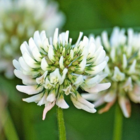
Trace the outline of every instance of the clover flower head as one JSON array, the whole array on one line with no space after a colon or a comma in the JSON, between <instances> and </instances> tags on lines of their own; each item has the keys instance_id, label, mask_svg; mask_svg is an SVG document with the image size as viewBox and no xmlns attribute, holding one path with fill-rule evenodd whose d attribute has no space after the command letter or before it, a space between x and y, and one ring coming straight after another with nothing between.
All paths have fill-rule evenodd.
<instances>
[{"instance_id":1,"label":"clover flower head","mask_svg":"<svg viewBox=\"0 0 140 140\"><path fill-rule=\"evenodd\" d=\"M120 29L117 27L115 27L110 37L110 39L108 39L108 33L105 31L102 33L101 40L104 47L108 56L110 57L107 65L105 69L105 71L108 75L107 80L111 82L111 88L101 94L99 92L98 96L92 95L92 100L96 101L95 102L95 106L98 106L106 102L107 104L104 108L99 111L101 113L107 111L115 102L118 98L118 102L122 110L125 117L129 117L131 113L131 107L130 100L135 103L140 103L140 74L139 70L140 66L139 64L140 60L140 33L135 33L131 28L127 30L127 32L126 33L125 29ZM87 97L85 98L88 99L87 95L82 95Z\"/></svg>"},{"instance_id":2,"label":"clover flower head","mask_svg":"<svg viewBox=\"0 0 140 140\"><path fill-rule=\"evenodd\" d=\"M48 34L52 34L54 29L57 27L61 27L63 25L64 21L64 17L63 13L57 11L58 8L57 3L45 1L46 0L35 0L37 1L31 0L14 0L16 1L10 0L0 0L0 72L4 72L6 77L11 79L14 75L13 74L13 67L11 61L12 59L16 57L18 58L20 55L19 45L25 40L29 39L32 34L37 30L41 30L45 29L46 30Z\"/></svg>"},{"instance_id":3,"label":"clover flower head","mask_svg":"<svg viewBox=\"0 0 140 140\"><path fill-rule=\"evenodd\" d=\"M53 38L47 38L44 30L40 34L38 30L34 33L34 37L29 39L29 43L25 42L20 46L22 54L18 61L14 59L13 63L16 69L14 71L15 75L22 80L24 85L17 85L17 90L32 96L22 100L29 103L32 102L36 102L40 106L45 104L45 108L43 112L43 119L45 119L46 114L55 104L59 107L65 109L69 108L69 105L65 102L64 96L70 95L70 97L75 107L79 109L82 109L88 112L93 113L96 111L93 104L83 99L77 89L81 88L85 91L92 93L97 93L110 87L110 83L105 83L99 84L107 75L102 72L105 67L107 63L107 59L105 53L102 46L96 46L93 38L88 39L85 35L81 41L82 33L80 33L79 37L76 43L72 46L72 40L69 36L69 31L63 32L65 33L58 34L58 29L56 29Z\"/></svg>"}]
</instances>

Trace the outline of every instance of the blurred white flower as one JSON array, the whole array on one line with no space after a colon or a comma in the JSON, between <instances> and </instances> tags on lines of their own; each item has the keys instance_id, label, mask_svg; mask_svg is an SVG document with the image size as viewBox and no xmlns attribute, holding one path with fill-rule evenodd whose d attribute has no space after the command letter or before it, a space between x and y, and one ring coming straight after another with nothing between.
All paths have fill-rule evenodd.
<instances>
[{"instance_id":1,"label":"blurred white flower","mask_svg":"<svg viewBox=\"0 0 140 140\"><path fill-rule=\"evenodd\" d=\"M95 102L96 107L106 102L107 104L104 108L99 111L99 113L102 113L109 110L109 109L115 102L117 99L120 106L125 117L130 117L131 113L131 107L130 100L136 103L140 103L140 63L139 65L140 59L140 33L134 33L133 29L128 29L126 33L124 29L120 29L117 27L115 27L110 37L110 39L108 39L108 34L105 30L102 34L101 40L106 51L108 56L110 57L109 61L106 68L105 67L105 71L108 75L107 80L111 82L111 88L110 88L106 91L102 93L99 93L98 96L92 96L92 100L96 101ZM86 95L82 95L87 99L90 98Z\"/></svg>"},{"instance_id":2,"label":"blurred white flower","mask_svg":"<svg viewBox=\"0 0 140 140\"><path fill-rule=\"evenodd\" d=\"M102 73L102 72L106 65L107 61L105 53L102 46L96 45L94 39L90 37L90 39L85 36L81 42L82 34L81 32L76 44L72 45L72 38L69 39L69 31L63 32L65 33L58 34L58 29L56 29L54 35L53 40L52 38L48 39L46 36L45 31L42 31L40 34L37 30L34 34L34 37L29 39L29 45L25 41L21 46L22 57L20 57L18 61L14 59L13 63L16 69L14 71L15 75L22 80L24 85L18 85L17 89L22 92L32 96L23 100L27 102L35 102L39 105L45 105L43 116L44 121L46 114L55 104L59 107L65 109L69 107L64 98L64 96L70 95L73 103L78 109L82 109L88 112L93 113L96 111L93 104L83 99L78 91L79 87L88 92L92 93L96 93L106 89L110 87L110 83L105 83L99 84L107 75ZM100 56L103 52L104 55Z\"/></svg>"},{"instance_id":3,"label":"blurred white flower","mask_svg":"<svg viewBox=\"0 0 140 140\"><path fill-rule=\"evenodd\" d=\"M8 78L12 78L14 76L13 73L13 67L11 61L13 58L17 58L20 56L20 52L19 47L22 42L30 38L35 31L38 30L46 30L47 34L51 35L53 34L53 30L57 27L62 27L63 23L64 25L65 18L63 14L63 13L58 11L58 4L55 2L50 2L47 0L14 0L16 1L10 0L0 0L0 72L3 71L5 72L5 76Z\"/></svg>"}]
</instances>

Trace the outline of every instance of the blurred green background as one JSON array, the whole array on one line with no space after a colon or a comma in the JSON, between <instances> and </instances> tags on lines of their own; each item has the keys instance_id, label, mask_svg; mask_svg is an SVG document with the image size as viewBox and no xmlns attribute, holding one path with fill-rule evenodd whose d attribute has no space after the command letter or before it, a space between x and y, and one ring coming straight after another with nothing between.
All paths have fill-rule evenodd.
<instances>
[{"instance_id":1,"label":"blurred green background","mask_svg":"<svg viewBox=\"0 0 140 140\"><path fill-rule=\"evenodd\" d=\"M62 30L70 30L70 36L76 40L79 33L79 31L83 31L87 36L90 33L99 34L106 29L110 31L112 27L117 26L128 28L128 27L132 27L135 29L139 29L140 25L140 7L139 9L140 1L138 0L114 0L116 1L109 0L103 1L105 0L58 0L59 8L65 13L66 17L66 22ZM26 96L16 91L15 86L22 82L19 80L6 80L2 75L0 78L0 87L1 91L9 97L9 101L7 105L7 111L0 113L1 118L3 113L7 114L12 121L4 123L5 128L0 130L2 131L0 139L9 140L8 137L12 138L14 133L18 136L20 140L58 140L58 133L56 113L56 106L50 111L48 113L45 121L42 121L42 113L44 106L40 107L33 103L29 104L24 102L22 102L21 98ZM98 113L94 114L91 114L75 108L69 99L67 99L70 106L69 110L64 110L64 116L66 125L67 137L68 140L112 140L113 138L114 121L115 113L115 105L111 108L109 112L99 115ZM123 118L123 123L122 140L140 140L140 105L132 104L132 116L128 119ZM16 131L14 132L11 127L14 126Z\"/></svg>"}]
</instances>

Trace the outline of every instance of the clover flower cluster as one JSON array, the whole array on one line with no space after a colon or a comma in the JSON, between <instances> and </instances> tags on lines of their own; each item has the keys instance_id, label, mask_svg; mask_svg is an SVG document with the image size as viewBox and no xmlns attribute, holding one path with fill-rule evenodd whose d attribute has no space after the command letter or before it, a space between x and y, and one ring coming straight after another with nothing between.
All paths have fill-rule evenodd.
<instances>
[{"instance_id":1,"label":"clover flower cluster","mask_svg":"<svg viewBox=\"0 0 140 140\"><path fill-rule=\"evenodd\" d=\"M80 88L87 92L93 93L97 93L110 87L110 83L99 83L108 75L102 72L106 65L108 60L101 44L96 45L94 38L92 36L90 39L85 36L81 42L82 33L80 33L79 37L76 43L72 46L72 40L69 36L69 31L63 32L65 33L58 34L58 29L56 29L53 38L47 38L44 30L40 34L38 30L34 33L34 37L29 39L29 43L25 42L20 47L22 54L18 61L14 59L13 63L16 69L14 71L15 75L22 80L24 85L17 85L17 90L32 96L22 100L29 103L32 102L36 102L38 106L45 105L43 113L43 119L45 119L46 114L55 104L59 107L65 109L69 107L64 98L64 96L70 95L71 100L76 108L85 110L86 111L92 113L96 112L93 104L82 98L78 90Z\"/></svg>"},{"instance_id":2,"label":"clover flower cluster","mask_svg":"<svg viewBox=\"0 0 140 140\"><path fill-rule=\"evenodd\" d=\"M35 0L37 1L31 0L14 0L16 1L10 0L0 0L0 71L4 71L6 76L6 77L11 78L13 77L13 67L11 62L14 58L18 58L20 56L20 52L19 47L23 41L29 39L36 30L46 30L48 34L52 34L52 32L56 27L60 27L63 25L64 21L64 15L56 9L58 9L57 3L51 2L50 4L48 1L42 0Z\"/></svg>"},{"instance_id":3,"label":"clover flower cluster","mask_svg":"<svg viewBox=\"0 0 140 140\"><path fill-rule=\"evenodd\" d=\"M140 103L140 51L140 33L134 33L133 29L128 29L127 32L123 29L119 29L118 27L115 27L110 37L110 39L108 39L108 33L105 31L102 33L101 40L104 47L108 56L109 56L109 61L106 68L105 67L105 71L108 75L107 80L111 82L111 88L110 88L106 91L100 94L100 93L96 95L88 95L84 94L83 96L87 99L94 100L95 102L95 106L98 106L106 102L108 104L98 112L102 113L108 110L115 102L117 99L125 117L129 117L131 113L131 107L130 100L135 103Z\"/></svg>"}]
</instances>

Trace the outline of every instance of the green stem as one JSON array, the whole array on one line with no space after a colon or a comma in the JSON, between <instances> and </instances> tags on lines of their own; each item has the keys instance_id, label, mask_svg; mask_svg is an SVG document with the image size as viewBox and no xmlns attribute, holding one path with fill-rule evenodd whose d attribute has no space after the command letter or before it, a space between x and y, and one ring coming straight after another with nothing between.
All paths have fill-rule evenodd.
<instances>
[{"instance_id":1,"label":"green stem","mask_svg":"<svg viewBox=\"0 0 140 140\"><path fill-rule=\"evenodd\" d=\"M115 114L114 127L113 140L121 140L122 138L122 132L123 118L122 113L120 109L118 104L116 104Z\"/></svg>"},{"instance_id":2,"label":"green stem","mask_svg":"<svg viewBox=\"0 0 140 140\"><path fill-rule=\"evenodd\" d=\"M63 114L63 110L62 109L58 107L57 110L57 117L58 121L59 135L59 140L66 140L66 134L64 121Z\"/></svg>"},{"instance_id":3,"label":"green stem","mask_svg":"<svg viewBox=\"0 0 140 140\"><path fill-rule=\"evenodd\" d=\"M8 111L8 109L7 111L6 109L2 111L0 117L1 120L0 121L3 127L5 134L7 138L7 140L19 140L18 136L16 131L11 117Z\"/></svg>"}]
</instances>

